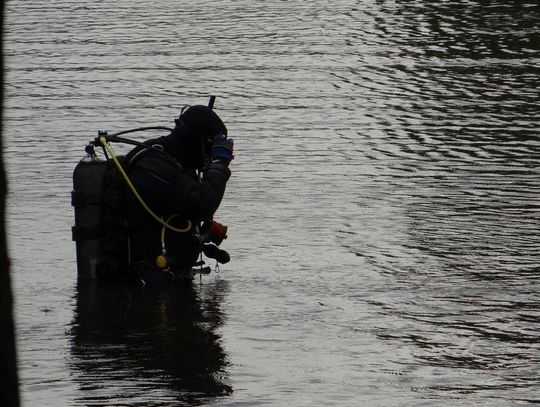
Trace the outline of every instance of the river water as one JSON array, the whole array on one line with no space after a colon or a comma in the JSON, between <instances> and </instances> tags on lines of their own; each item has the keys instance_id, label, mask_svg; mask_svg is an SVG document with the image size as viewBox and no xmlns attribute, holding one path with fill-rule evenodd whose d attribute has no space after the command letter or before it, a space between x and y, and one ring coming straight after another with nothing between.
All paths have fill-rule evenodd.
<instances>
[{"instance_id":1,"label":"river water","mask_svg":"<svg viewBox=\"0 0 540 407\"><path fill-rule=\"evenodd\" d=\"M272 406L506 406L540 404L540 131L540 10L537 2L481 1L280 1L12 0L6 4L4 153L9 173L9 232L22 398L25 406L167 406L171 405ZM233 260L190 288L155 290L77 284L70 200L73 169L99 128L117 131L145 125L171 125L184 104L205 104L210 93L218 96L215 107L226 123L236 146L233 175L216 219L230 226L224 246ZM156 134L138 134L141 140Z\"/></svg>"}]
</instances>

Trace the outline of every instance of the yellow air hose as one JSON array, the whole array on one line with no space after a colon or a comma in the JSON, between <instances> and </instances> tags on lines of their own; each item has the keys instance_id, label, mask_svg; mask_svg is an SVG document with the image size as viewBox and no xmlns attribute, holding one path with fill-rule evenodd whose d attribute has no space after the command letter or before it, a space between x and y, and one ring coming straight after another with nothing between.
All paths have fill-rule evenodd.
<instances>
[{"instance_id":1,"label":"yellow air hose","mask_svg":"<svg viewBox=\"0 0 540 407\"><path fill-rule=\"evenodd\" d=\"M99 140L107 152L111 157L132 192L143 207L153 218L161 224L164 228L162 232L162 239L164 236L164 232L165 228L173 231L179 233L185 233L191 230L192 225L190 221L186 219L187 225L185 228L177 228L173 226L168 223L175 215L170 217L167 221L165 221L154 213L148 206L144 201L137 191L126 173L122 167L110 145L105 137L100 137Z\"/></svg>"}]
</instances>

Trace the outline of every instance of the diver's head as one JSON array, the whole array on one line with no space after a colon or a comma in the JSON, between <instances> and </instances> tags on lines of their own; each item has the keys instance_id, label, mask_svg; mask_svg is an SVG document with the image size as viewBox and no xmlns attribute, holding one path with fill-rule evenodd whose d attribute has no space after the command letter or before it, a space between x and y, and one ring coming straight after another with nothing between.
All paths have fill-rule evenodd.
<instances>
[{"instance_id":1,"label":"diver's head","mask_svg":"<svg viewBox=\"0 0 540 407\"><path fill-rule=\"evenodd\" d=\"M220 135L227 135L227 129L225 125L219 117L212 109L207 106L201 105L188 106L175 121L176 125L173 131L173 136L178 143L181 150L179 152L186 164L198 169L202 168L207 157L207 153L215 138Z\"/></svg>"}]
</instances>

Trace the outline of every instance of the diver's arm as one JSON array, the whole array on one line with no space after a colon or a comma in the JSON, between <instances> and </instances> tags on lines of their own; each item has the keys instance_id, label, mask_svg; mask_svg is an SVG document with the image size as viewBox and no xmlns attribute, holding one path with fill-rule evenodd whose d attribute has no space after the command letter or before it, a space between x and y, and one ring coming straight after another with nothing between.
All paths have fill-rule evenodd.
<instances>
[{"instance_id":1,"label":"diver's arm","mask_svg":"<svg viewBox=\"0 0 540 407\"><path fill-rule=\"evenodd\" d=\"M195 181L185 173L179 172L176 179L176 187L174 192L176 209L189 218L204 219L210 219L218 208L223 198L227 182L231 174L227 165L216 159L210 166L210 167L204 175L202 182Z\"/></svg>"},{"instance_id":2,"label":"diver's arm","mask_svg":"<svg viewBox=\"0 0 540 407\"><path fill-rule=\"evenodd\" d=\"M214 160L204 175L202 182L198 181L194 173L190 173L172 160L167 160L157 154L147 153L137 163L130 168L129 174L136 188L148 205L159 213L164 214L174 214L191 219L210 219L219 206L223 197L227 181L231 174L227 163L220 160Z\"/></svg>"}]
</instances>

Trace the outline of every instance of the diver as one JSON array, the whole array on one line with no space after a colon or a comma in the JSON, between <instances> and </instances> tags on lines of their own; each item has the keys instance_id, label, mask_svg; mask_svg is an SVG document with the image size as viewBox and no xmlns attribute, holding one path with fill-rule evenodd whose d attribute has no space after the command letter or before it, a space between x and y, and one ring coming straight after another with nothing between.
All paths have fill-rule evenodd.
<instances>
[{"instance_id":1,"label":"diver","mask_svg":"<svg viewBox=\"0 0 540 407\"><path fill-rule=\"evenodd\" d=\"M218 247L226 234L226 227L213 220L213 216L220 205L231 173L229 165L233 157L233 139L227 137L227 128L218 115L209 106L195 105L183 109L170 134L144 142L144 146L137 146L125 156L124 167L132 183L144 201L164 222L158 223L140 203L129 189L125 187L126 218L129 238L129 254L130 272L147 283L162 282L191 279L194 266L198 265L201 252L221 263L229 261L229 254Z\"/></svg>"}]
</instances>

